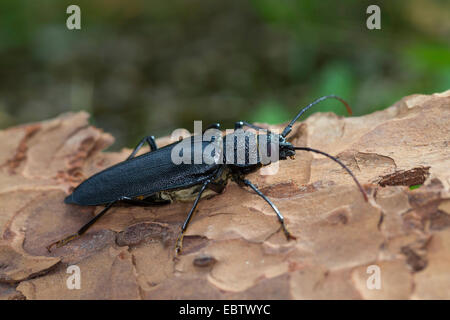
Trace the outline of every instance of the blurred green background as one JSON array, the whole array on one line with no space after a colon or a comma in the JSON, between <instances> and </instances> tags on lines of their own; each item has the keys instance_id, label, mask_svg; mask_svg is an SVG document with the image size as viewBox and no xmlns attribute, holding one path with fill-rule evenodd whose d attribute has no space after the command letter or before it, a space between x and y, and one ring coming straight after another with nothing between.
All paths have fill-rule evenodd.
<instances>
[{"instance_id":1,"label":"blurred green background","mask_svg":"<svg viewBox=\"0 0 450 320\"><path fill-rule=\"evenodd\" d=\"M117 139L114 149L133 146L144 135L165 135L180 127L193 130L193 120L203 120L205 125L220 121L224 127L232 128L235 121L242 120L275 123L290 120L300 108L319 96L335 93L349 101L357 116L389 106L405 95L443 91L450 88L450 0L367 1L233 0L223 1L201 0L127 0L97 0L75 1L53 0L1 0L0 5L0 128L26 122L43 120L67 111L85 110L92 114L92 123L113 134ZM74 3L81 7L81 30L73 31L66 29L66 7ZM366 9L371 3L381 6L381 30L367 30L366 25ZM345 108L334 101L327 101L312 111L330 111L345 115Z\"/></svg>"}]
</instances>

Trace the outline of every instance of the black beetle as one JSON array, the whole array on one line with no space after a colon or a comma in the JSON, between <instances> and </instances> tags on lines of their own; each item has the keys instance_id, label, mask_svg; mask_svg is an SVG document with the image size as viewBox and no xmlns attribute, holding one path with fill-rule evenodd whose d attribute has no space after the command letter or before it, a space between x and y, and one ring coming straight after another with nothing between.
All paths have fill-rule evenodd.
<instances>
[{"instance_id":1,"label":"black beetle","mask_svg":"<svg viewBox=\"0 0 450 320\"><path fill-rule=\"evenodd\" d=\"M245 178L246 174L257 170L270 162L265 161L258 155L253 157L254 161L249 161L254 152L249 145L249 139L256 136L258 151L261 142L278 144L278 159L284 160L295 155L296 150L308 151L321 154L333 160L343 167L352 177L367 202L367 195L354 175L343 163L336 158L322 151L306 147L295 147L286 139L292 129L293 125L304 112L319 102L329 98L337 99L343 103L351 115L351 110L347 103L339 97L334 95L327 95L316 100L301 110L290 123L286 126L281 134L277 134L265 129L243 121L236 122L235 130L240 129L244 126L258 130L264 130L265 134L251 134L244 140L239 139L233 134L224 135L222 142L215 138L216 143L225 145L231 140L231 149L234 161L240 150L246 160L242 162L220 162L202 161L198 163L187 163L175 164L172 158L173 151L183 143L193 146L195 135L158 149L153 136L143 138L127 159L94 175L83 182L65 199L65 203L91 206L106 205L104 209L74 234L51 244L48 249L55 245L59 247L80 236L117 202L125 202L137 205L151 205L167 203L177 200L195 199L193 205L181 228L181 231L176 243L176 255L181 251L184 234L199 201L207 188L218 194L223 190L230 178L242 186L249 186L272 207L276 214L287 239L295 239L286 228L283 216L275 205L253 184ZM150 152L134 157L146 141L150 145ZM225 159L230 150L223 147L222 153L211 153L212 157ZM209 143L201 141L201 153L205 151ZM220 124L214 124L207 129L219 129Z\"/></svg>"}]
</instances>

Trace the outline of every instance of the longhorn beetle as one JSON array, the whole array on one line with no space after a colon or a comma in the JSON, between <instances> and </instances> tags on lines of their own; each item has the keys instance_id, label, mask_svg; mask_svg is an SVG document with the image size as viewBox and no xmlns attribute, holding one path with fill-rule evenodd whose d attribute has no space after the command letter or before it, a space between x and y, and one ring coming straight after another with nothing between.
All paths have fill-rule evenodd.
<instances>
[{"instance_id":1,"label":"longhorn beetle","mask_svg":"<svg viewBox=\"0 0 450 320\"><path fill-rule=\"evenodd\" d=\"M175 148L179 148L181 142L192 146L196 136L192 136L158 149L153 136L143 138L127 159L94 175L83 182L65 199L65 203L90 206L105 205L104 209L74 234L51 244L46 248L50 251L53 246L58 247L62 246L83 234L115 204L119 202L124 202L136 205L151 205L169 203L175 200L186 200L192 198L194 202L182 227L176 243L175 255L181 251L183 237L200 199L207 189L219 194L224 189L229 179L233 180L241 186L247 186L268 203L276 213L282 229L287 239L296 239L290 233L286 227L283 216L273 202L266 196L251 182L245 178L246 174L253 172L270 163L264 160L259 154L255 157L248 140L237 139L234 133L223 136L222 141L216 139L215 143L224 144L231 142L231 149L222 148L223 154L212 152L211 156L225 157L227 152L244 153L245 160L240 163L207 162L174 164L171 156ZM336 162L350 174L367 202L367 196L364 190L350 169L336 158L322 151L307 147L294 146L286 140L294 124L304 112L321 101L330 98L336 99L343 103L351 115L351 110L348 104L335 94L321 97L302 109L284 129L280 135L244 121L235 122L235 133L245 126L257 130L264 130L265 134L258 135L251 133L248 138L256 138L259 152L263 141L268 145L272 143L278 143L278 159L285 160L294 156L297 150L317 153L325 156ZM136 157L137 153L147 141L151 151ZM205 151L208 144L202 141L200 151ZM221 126L217 123L209 127L218 130ZM252 156L255 161L249 161Z\"/></svg>"}]
</instances>

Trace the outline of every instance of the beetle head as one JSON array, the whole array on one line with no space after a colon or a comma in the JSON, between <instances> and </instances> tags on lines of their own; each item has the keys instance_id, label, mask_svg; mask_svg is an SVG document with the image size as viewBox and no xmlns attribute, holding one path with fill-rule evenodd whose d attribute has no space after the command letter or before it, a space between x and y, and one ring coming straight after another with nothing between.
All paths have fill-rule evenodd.
<instances>
[{"instance_id":1,"label":"beetle head","mask_svg":"<svg viewBox=\"0 0 450 320\"><path fill-rule=\"evenodd\" d=\"M281 135L279 135L279 159L281 160L285 160L289 157L292 157L296 155L295 150L292 144L291 143L286 141L286 138Z\"/></svg>"},{"instance_id":2,"label":"beetle head","mask_svg":"<svg viewBox=\"0 0 450 320\"><path fill-rule=\"evenodd\" d=\"M270 161L267 160L269 159L263 158L267 161L262 160L263 165L268 163L280 160L285 160L289 157L293 157L296 153L294 148L291 143L286 141L286 138L281 135L271 132L268 134L263 134L258 136L258 143L260 151L264 150L264 148L267 148L267 155L270 159ZM275 151L276 155L272 153ZM266 142L263 144L260 142Z\"/></svg>"}]
</instances>

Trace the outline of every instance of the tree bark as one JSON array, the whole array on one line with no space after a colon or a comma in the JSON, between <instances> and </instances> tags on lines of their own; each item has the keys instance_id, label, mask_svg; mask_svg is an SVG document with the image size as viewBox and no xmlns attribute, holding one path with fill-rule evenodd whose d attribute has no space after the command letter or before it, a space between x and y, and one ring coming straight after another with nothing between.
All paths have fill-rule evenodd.
<instances>
[{"instance_id":1,"label":"tree bark","mask_svg":"<svg viewBox=\"0 0 450 320\"><path fill-rule=\"evenodd\" d=\"M288 229L298 239L287 241L272 209L251 190L230 182L222 194L201 200L185 237L183 254L174 259L174 245L181 225L193 203L176 203L159 207L118 206L112 209L82 237L49 253L46 248L50 243L75 232L102 208L65 205L62 200L76 185L96 172L126 159L131 151L101 152L114 141L112 136L90 125L87 113L65 114L54 119L0 131L0 298L7 299L354 299L450 299L450 90L441 94L408 96L389 108L361 117L345 118L329 113L317 113L295 126L290 136L294 145L312 147L336 156L354 172L370 197L366 203L351 178L338 164L320 155L299 151L294 160L280 161L278 173L273 175L250 174L247 178L258 186L278 207L285 217ZM81 272L81 289L69 289L67 267L76 264ZM156 140L160 146L169 142L168 137ZM378 274L381 287L377 289Z\"/></svg>"}]
</instances>

